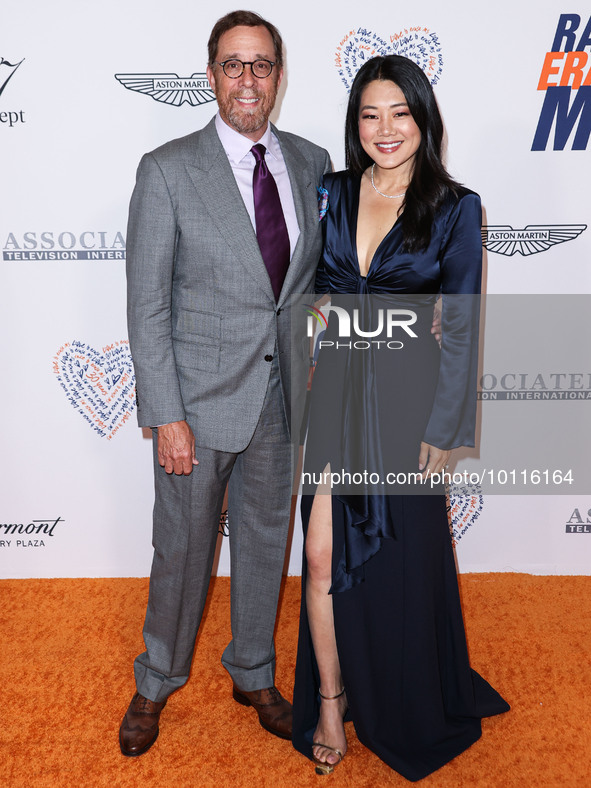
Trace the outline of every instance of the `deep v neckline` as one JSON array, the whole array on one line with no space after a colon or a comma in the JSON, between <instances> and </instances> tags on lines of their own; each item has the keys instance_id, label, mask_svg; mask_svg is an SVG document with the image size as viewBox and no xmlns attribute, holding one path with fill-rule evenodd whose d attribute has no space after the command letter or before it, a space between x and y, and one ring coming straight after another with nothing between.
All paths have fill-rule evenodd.
<instances>
[{"instance_id":1,"label":"deep v neckline","mask_svg":"<svg viewBox=\"0 0 591 788\"><path fill-rule=\"evenodd\" d=\"M360 261L358 252L357 235L358 222L360 203L360 193L363 175L358 177L358 183L357 188L353 188L353 214L351 218L352 234L352 243L356 265L356 273L362 279L367 279L371 271L379 251L386 240L390 235L400 220L403 213L398 215L397 219L381 240L374 252L365 275L361 274Z\"/></svg>"}]
</instances>

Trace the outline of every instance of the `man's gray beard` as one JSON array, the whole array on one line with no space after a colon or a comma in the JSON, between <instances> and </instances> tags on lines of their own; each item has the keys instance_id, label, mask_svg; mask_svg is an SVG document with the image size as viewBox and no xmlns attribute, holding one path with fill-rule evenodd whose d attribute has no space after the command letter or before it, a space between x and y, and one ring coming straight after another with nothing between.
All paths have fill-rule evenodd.
<instances>
[{"instance_id":1,"label":"man's gray beard","mask_svg":"<svg viewBox=\"0 0 591 788\"><path fill-rule=\"evenodd\" d=\"M263 110L261 109L251 115L247 115L238 111L231 111L228 116L228 117L231 122L232 127L240 133L245 134L252 133L265 126L268 119Z\"/></svg>"}]
</instances>

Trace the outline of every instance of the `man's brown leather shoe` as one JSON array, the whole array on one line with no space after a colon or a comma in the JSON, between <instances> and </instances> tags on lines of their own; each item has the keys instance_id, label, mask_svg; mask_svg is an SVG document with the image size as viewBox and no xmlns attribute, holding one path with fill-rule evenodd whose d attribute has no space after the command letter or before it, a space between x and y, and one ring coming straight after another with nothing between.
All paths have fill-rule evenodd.
<instances>
[{"instance_id":1,"label":"man's brown leather shoe","mask_svg":"<svg viewBox=\"0 0 591 788\"><path fill-rule=\"evenodd\" d=\"M253 706L258 714L261 726L269 732L283 739L291 739L292 733L292 723L293 713L292 706L280 693L275 686L269 688L247 692L239 689L234 684L233 691L233 699L245 706Z\"/></svg>"},{"instance_id":2,"label":"man's brown leather shoe","mask_svg":"<svg viewBox=\"0 0 591 788\"><path fill-rule=\"evenodd\" d=\"M160 714L167 701L155 702L148 699L136 692L133 697L121 724L119 732L119 741L122 754L126 756L138 756L146 752L154 743L158 737L159 729L158 725Z\"/></svg>"}]
</instances>

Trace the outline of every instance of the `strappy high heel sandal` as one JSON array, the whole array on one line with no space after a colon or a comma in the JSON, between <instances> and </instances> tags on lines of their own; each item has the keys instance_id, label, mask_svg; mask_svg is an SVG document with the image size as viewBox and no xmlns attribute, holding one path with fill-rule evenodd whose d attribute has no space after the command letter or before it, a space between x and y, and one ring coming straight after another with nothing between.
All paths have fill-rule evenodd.
<instances>
[{"instance_id":1,"label":"strappy high heel sandal","mask_svg":"<svg viewBox=\"0 0 591 788\"><path fill-rule=\"evenodd\" d=\"M319 761L314 755L312 759L315 765L315 772L320 775L327 775L332 773L334 769L342 760L344 756L342 752L338 749L317 741L313 741L313 746L317 746L322 747L334 753L338 756L338 761L335 763L329 763L325 761ZM325 696L319 691L320 697L324 700L333 700L341 698L345 691L344 687L337 695L331 696Z\"/></svg>"}]
</instances>

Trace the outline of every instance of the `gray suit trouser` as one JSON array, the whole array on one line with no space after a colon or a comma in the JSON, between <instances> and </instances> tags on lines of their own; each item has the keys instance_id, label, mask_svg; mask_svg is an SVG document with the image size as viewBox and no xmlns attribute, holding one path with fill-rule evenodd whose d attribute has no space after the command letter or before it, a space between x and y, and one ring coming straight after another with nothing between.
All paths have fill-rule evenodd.
<instances>
[{"instance_id":1,"label":"gray suit trouser","mask_svg":"<svg viewBox=\"0 0 591 788\"><path fill-rule=\"evenodd\" d=\"M196 447L198 464L188 476L168 475L158 463L156 440L154 435L155 498L153 532L154 555L150 578L149 597L143 633L146 651L135 659L134 670L138 692L153 701L162 701L187 681L211 574L225 489L228 485L228 515L231 562L231 617L232 639L224 651L222 661L238 688L248 692L274 685L275 655L273 636L290 516L292 485L292 455L284 411L276 352L260 420L246 450L236 454Z\"/></svg>"}]
</instances>

